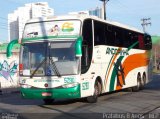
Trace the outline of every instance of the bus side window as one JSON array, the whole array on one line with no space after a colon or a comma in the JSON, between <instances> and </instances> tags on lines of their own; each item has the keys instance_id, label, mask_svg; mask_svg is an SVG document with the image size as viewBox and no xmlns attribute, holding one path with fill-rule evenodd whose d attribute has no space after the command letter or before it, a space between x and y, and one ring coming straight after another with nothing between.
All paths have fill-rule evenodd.
<instances>
[{"instance_id":1,"label":"bus side window","mask_svg":"<svg viewBox=\"0 0 160 119\"><path fill-rule=\"evenodd\" d=\"M123 47L128 48L129 47L131 43L130 42L130 35L128 30L126 30L125 29L124 34Z\"/></svg>"},{"instance_id":2,"label":"bus side window","mask_svg":"<svg viewBox=\"0 0 160 119\"><path fill-rule=\"evenodd\" d=\"M123 47L123 38L124 40L123 33L123 29L122 29L118 27L114 27L115 29L114 35L115 39L114 37L114 43L116 47Z\"/></svg>"},{"instance_id":3,"label":"bus side window","mask_svg":"<svg viewBox=\"0 0 160 119\"><path fill-rule=\"evenodd\" d=\"M94 42L95 46L98 45L105 45L106 43L105 39L106 41L105 34L105 24L102 22L100 22L94 21L94 35L95 41Z\"/></svg>"},{"instance_id":4,"label":"bus side window","mask_svg":"<svg viewBox=\"0 0 160 119\"><path fill-rule=\"evenodd\" d=\"M82 57L83 61L82 59L82 67L87 67L89 63L87 62L89 62L88 59L89 61L88 56L88 46L87 45L83 45L82 48L82 55L83 53Z\"/></svg>"},{"instance_id":5,"label":"bus side window","mask_svg":"<svg viewBox=\"0 0 160 119\"><path fill-rule=\"evenodd\" d=\"M138 35L139 47L140 49L144 49L144 40L142 35L140 35L142 34Z\"/></svg>"},{"instance_id":6,"label":"bus side window","mask_svg":"<svg viewBox=\"0 0 160 119\"><path fill-rule=\"evenodd\" d=\"M138 37L137 34L131 31L129 31L129 46L127 48L131 46L137 42L138 41ZM136 44L136 46L135 44L133 48L138 49L139 49L139 44Z\"/></svg>"},{"instance_id":7,"label":"bus side window","mask_svg":"<svg viewBox=\"0 0 160 119\"><path fill-rule=\"evenodd\" d=\"M144 37L144 41L145 49L148 50L152 49L152 43L151 36L147 34L145 34Z\"/></svg>"},{"instance_id":8,"label":"bus side window","mask_svg":"<svg viewBox=\"0 0 160 119\"><path fill-rule=\"evenodd\" d=\"M133 44L137 42L138 41L138 37L137 33L133 33L132 39L133 37L132 41L133 39ZM135 49L139 49L139 41L138 44L137 43L134 47Z\"/></svg>"},{"instance_id":9,"label":"bus side window","mask_svg":"<svg viewBox=\"0 0 160 119\"><path fill-rule=\"evenodd\" d=\"M114 37L113 26L108 24L105 26L105 35L106 41L106 45L109 45L114 46L115 45L114 42Z\"/></svg>"}]
</instances>

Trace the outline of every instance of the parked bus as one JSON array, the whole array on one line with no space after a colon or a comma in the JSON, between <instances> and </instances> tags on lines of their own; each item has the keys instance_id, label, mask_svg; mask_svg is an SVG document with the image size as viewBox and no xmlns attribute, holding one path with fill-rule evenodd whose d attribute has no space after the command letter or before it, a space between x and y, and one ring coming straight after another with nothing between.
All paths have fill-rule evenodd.
<instances>
[{"instance_id":1,"label":"parked bus","mask_svg":"<svg viewBox=\"0 0 160 119\"><path fill-rule=\"evenodd\" d=\"M33 19L27 22L24 29L23 38L19 40L12 41L8 46L7 55L11 57L11 50L13 45L17 42L21 44L20 57L19 70L20 84L21 88L20 90L23 97L26 98L43 99L45 103L52 103L56 99L65 99L86 98L88 102L93 103L97 102L98 96L103 93L115 91L123 89L130 88L134 91L137 91L142 88L151 80L152 62L150 51L152 47L151 37L135 28L124 25L117 22L103 20L93 16L79 15L73 15L69 16L57 16Z\"/></svg>"}]
</instances>

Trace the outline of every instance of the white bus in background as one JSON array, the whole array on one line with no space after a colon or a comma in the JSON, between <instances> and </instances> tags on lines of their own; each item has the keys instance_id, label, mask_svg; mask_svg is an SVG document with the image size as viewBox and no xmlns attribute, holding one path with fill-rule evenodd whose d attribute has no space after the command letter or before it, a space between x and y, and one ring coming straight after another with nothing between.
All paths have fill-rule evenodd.
<instances>
[{"instance_id":1,"label":"white bus in background","mask_svg":"<svg viewBox=\"0 0 160 119\"><path fill-rule=\"evenodd\" d=\"M150 51L152 47L151 38L150 36L136 29L116 22L106 21L93 16L79 15L69 16L57 16L42 18L36 18L27 22L24 29L23 38L19 42L21 45L19 70L21 90L21 93L24 98L28 98L43 99L47 103L51 103L55 99L62 99L85 98L92 103L96 102L99 95L103 93L129 88L137 91L142 88L151 79L152 61L150 57ZM13 42L11 42L8 46L9 47L13 46ZM8 57L11 53L11 50L8 50Z\"/></svg>"}]
</instances>

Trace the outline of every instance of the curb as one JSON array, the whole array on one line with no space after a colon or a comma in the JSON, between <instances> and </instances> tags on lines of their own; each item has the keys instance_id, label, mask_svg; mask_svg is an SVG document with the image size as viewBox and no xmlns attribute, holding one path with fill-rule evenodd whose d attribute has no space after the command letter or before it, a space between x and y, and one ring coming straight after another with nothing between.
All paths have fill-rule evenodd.
<instances>
[{"instance_id":1,"label":"curb","mask_svg":"<svg viewBox=\"0 0 160 119\"><path fill-rule=\"evenodd\" d=\"M160 107L159 106L154 109L144 114L140 119L160 119Z\"/></svg>"},{"instance_id":2,"label":"curb","mask_svg":"<svg viewBox=\"0 0 160 119\"><path fill-rule=\"evenodd\" d=\"M15 94L20 93L20 91L19 87L15 88L4 88L0 89L0 95L9 94Z\"/></svg>"}]
</instances>

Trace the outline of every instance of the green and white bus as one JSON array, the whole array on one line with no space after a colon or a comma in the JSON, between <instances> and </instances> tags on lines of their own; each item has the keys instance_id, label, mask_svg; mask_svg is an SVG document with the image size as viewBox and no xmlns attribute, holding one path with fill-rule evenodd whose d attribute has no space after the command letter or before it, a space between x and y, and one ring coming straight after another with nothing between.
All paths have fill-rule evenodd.
<instances>
[{"instance_id":1,"label":"green and white bus","mask_svg":"<svg viewBox=\"0 0 160 119\"><path fill-rule=\"evenodd\" d=\"M17 42L21 44L20 56L19 71L20 82L21 90L20 88L21 93L24 98L39 99L43 99L47 103L51 103L55 99L65 99L86 98L88 102L93 103L97 102L98 96L103 93L129 88L137 91L150 81L151 77L152 63L150 51L152 47L151 37L135 28L124 25L117 22L103 20L93 16L81 15L71 15L67 16L57 16L41 18L36 18L28 21L25 26L22 39L12 41L8 46L7 55L11 57L11 50L13 45Z\"/></svg>"}]
</instances>

